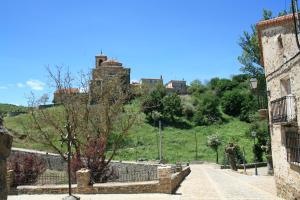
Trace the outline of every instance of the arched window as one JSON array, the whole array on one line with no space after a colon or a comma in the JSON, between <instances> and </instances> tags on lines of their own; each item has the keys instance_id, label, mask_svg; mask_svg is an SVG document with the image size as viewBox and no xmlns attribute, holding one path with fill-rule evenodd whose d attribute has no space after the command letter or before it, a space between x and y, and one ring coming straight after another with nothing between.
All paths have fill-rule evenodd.
<instances>
[{"instance_id":1,"label":"arched window","mask_svg":"<svg viewBox=\"0 0 300 200\"><path fill-rule=\"evenodd\" d=\"M98 61L98 66L102 66L101 65L103 61L100 59Z\"/></svg>"}]
</instances>

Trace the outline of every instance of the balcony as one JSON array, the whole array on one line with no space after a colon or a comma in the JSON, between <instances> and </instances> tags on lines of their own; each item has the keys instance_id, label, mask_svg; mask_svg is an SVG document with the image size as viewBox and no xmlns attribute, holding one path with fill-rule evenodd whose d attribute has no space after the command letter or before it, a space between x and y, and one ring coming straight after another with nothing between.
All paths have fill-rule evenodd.
<instances>
[{"instance_id":1,"label":"balcony","mask_svg":"<svg viewBox=\"0 0 300 200\"><path fill-rule=\"evenodd\" d=\"M275 100L271 102L271 117L272 123L292 123L296 122L297 118L296 107L296 103L295 96L293 95L288 95L281 98Z\"/></svg>"}]
</instances>

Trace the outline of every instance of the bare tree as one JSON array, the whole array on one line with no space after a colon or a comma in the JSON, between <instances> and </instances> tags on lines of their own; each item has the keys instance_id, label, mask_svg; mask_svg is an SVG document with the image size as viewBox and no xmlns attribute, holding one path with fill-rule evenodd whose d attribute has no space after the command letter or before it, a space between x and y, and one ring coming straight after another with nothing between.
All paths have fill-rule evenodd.
<instances>
[{"instance_id":1,"label":"bare tree","mask_svg":"<svg viewBox=\"0 0 300 200\"><path fill-rule=\"evenodd\" d=\"M122 76L111 77L99 84L99 82L91 81L89 75L81 73L78 78L74 78L68 69L65 73L61 67L57 67L55 73L48 68L47 69L50 79L56 91L55 98L58 105L54 108L44 109L39 109L39 106L46 98L36 99L33 95L29 102L30 114L29 122L24 126L29 138L46 146L51 148L60 155L63 159L68 160L65 150L60 143L60 139L62 140L67 136L71 136L74 154L72 154L74 171L81 167L87 167L101 174L105 174L112 159L115 155L121 144L136 120L138 111L126 104L130 95L130 89L127 85L123 83ZM98 179L104 182L107 177L102 176Z\"/></svg>"}]
</instances>

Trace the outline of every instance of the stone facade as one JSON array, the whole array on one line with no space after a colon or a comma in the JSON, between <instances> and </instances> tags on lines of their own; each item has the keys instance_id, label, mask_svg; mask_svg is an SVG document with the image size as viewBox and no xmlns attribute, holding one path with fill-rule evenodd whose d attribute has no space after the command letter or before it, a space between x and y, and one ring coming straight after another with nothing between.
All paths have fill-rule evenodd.
<instances>
[{"instance_id":1,"label":"stone facade","mask_svg":"<svg viewBox=\"0 0 300 200\"><path fill-rule=\"evenodd\" d=\"M257 28L261 50L262 60L265 70L269 102L268 101L270 123L270 127L272 143L272 152L274 168L274 174L276 181L277 188L279 196L291 200L300 199L300 160L299 155L300 143L299 136L300 110L300 61L299 50L297 46L292 15L287 15L258 23ZM291 136L295 137L292 146L290 140Z\"/></svg>"},{"instance_id":2,"label":"stone facade","mask_svg":"<svg viewBox=\"0 0 300 200\"><path fill-rule=\"evenodd\" d=\"M108 59L108 57L102 54L101 55L97 55L95 58L95 67L92 72L92 80L90 86L90 93L91 101L92 103L96 101L97 96L101 94L102 87L106 87L109 82L110 81L114 79L118 79L119 83L124 89L128 89L130 86L130 68L127 68L123 67L123 64L113 59Z\"/></svg>"},{"instance_id":3,"label":"stone facade","mask_svg":"<svg viewBox=\"0 0 300 200\"><path fill-rule=\"evenodd\" d=\"M1 116L0 118L0 200L6 200L7 198L7 191L8 193L7 187L8 183L7 182L7 174L6 159L9 157L11 150L13 138L4 127L3 124L3 120Z\"/></svg>"},{"instance_id":4,"label":"stone facade","mask_svg":"<svg viewBox=\"0 0 300 200\"><path fill-rule=\"evenodd\" d=\"M172 80L170 81L166 84L167 91L168 90L170 92L175 92L182 95L187 94L187 88L186 81L182 80Z\"/></svg>"},{"instance_id":5,"label":"stone facade","mask_svg":"<svg viewBox=\"0 0 300 200\"><path fill-rule=\"evenodd\" d=\"M163 80L162 76L159 78L143 78L141 79L139 85L140 83L140 86L150 90L152 90L156 88L156 86L160 84L163 85Z\"/></svg>"}]
</instances>

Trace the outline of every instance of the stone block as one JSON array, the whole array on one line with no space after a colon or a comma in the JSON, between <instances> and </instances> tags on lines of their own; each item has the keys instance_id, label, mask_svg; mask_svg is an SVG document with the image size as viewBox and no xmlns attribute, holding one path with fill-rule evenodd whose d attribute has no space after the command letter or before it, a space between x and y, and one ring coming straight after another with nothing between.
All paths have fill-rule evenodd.
<instances>
[{"instance_id":1,"label":"stone block","mask_svg":"<svg viewBox=\"0 0 300 200\"><path fill-rule=\"evenodd\" d=\"M76 173L77 183L77 187L79 188L83 188L90 187L91 185L91 171L88 169L83 168L83 169L78 170Z\"/></svg>"}]
</instances>

